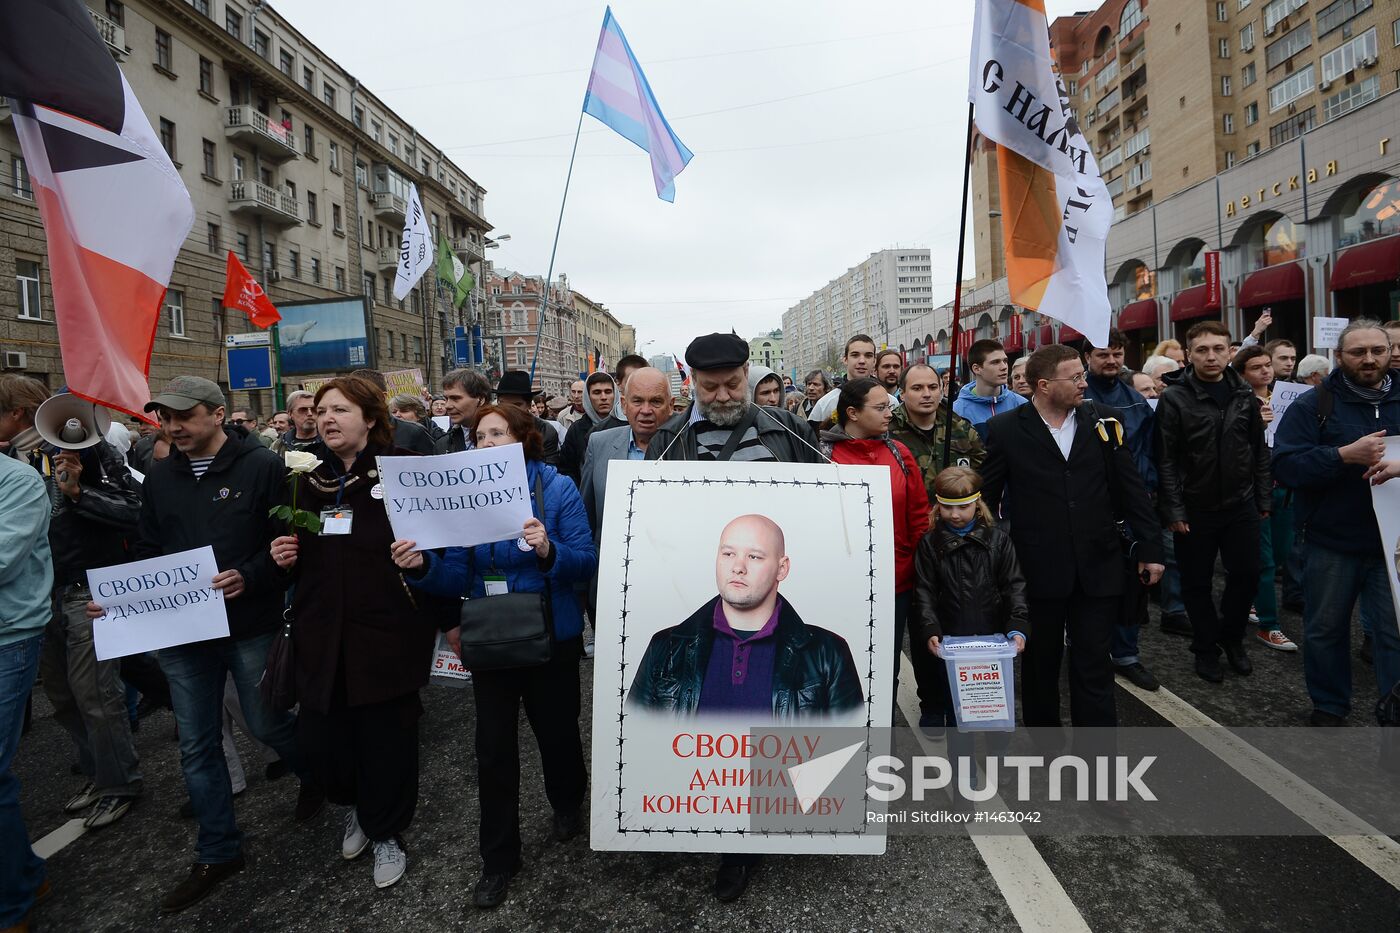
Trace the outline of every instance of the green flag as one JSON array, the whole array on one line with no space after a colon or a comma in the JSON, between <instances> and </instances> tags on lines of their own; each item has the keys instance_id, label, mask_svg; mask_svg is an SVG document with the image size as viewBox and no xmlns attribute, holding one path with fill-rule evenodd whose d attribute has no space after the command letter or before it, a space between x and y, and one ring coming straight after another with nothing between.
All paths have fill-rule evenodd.
<instances>
[{"instance_id":1,"label":"green flag","mask_svg":"<svg viewBox=\"0 0 1400 933\"><path fill-rule=\"evenodd\" d=\"M454 290L453 306L458 309L467 299L474 285L474 278L463 263L459 260L449 248L445 237L439 237L436 265L436 274L445 284Z\"/></svg>"}]
</instances>

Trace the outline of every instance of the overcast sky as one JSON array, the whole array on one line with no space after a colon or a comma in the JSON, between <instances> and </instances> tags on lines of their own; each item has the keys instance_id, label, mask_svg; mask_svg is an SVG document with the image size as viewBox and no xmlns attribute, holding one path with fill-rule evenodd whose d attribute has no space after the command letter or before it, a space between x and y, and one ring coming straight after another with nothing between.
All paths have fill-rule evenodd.
<instances>
[{"instance_id":1,"label":"overcast sky","mask_svg":"<svg viewBox=\"0 0 1400 933\"><path fill-rule=\"evenodd\" d=\"M970 0L705 0L616 0L612 9L677 135L696 155L677 180L674 205L656 198L646 153L586 116L554 269L636 329L643 353L682 353L692 335L733 327L745 338L781 325L782 311L880 248L930 246L936 302L952 299L972 7ZM524 0L511 4L433 0L274 0L278 10L487 189L486 218L511 240L491 254L498 265L533 274L545 274L572 142L604 11L600 0ZM1051 17L1094 4L1048 1Z\"/></svg>"}]
</instances>

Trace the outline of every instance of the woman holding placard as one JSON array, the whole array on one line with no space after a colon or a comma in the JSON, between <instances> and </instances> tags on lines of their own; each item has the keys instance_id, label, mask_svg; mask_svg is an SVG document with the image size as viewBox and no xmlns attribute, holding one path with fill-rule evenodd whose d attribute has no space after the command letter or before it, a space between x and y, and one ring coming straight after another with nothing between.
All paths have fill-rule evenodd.
<instances>
[{"instance_id":1,"label":"woman holding placard","mask_svg":"<svg viewBox=\"0 0 1400 933\"><path fill-rule=\"evenodd\" d=\"M427 682L436 637L431 608L411 594L391 556L392 529L384 506L376 456L409 454L392 446L392 425L382 390L355 376L326 381L314 395L320 444L307 453L287 453L297 512L284 514L301 532L273 539L270 552L278 566L295 574L291 612L299 712L298 741L307 760L313 764L331 802L349 807L340 855L349 861L373 846L375 885L384 888L400 880L408 864L399 836L412 823L418 796L418 721L423 711L418 692Z\"/></svg>"},{"instance_id":2,"label":"woman holding placard","mask_svg":"<svg viewBox=\"0 0 1400 933\"><path fill-rule=\"evenodd\" d=\"M541 594L546 627L552 630L546 657L531 665L484 668L472 665L477 724L475 745L480 806L479 848L485 865L473 895L476 906L491 909L504 901L510 879L520 867L518 715L522 702L540 748L546 792L553 811L553 838L561 843L580 833L587 774L579 728L581 709L579 662L582 651L582 613L573 587L592 578L598 561L582 500L574 484L543 460L543 440L534 417L523 407L485 405L478 410L474 429L476 449L521 443L535 515L524 524L520 538L465 548L448 548L443 556L415 550L415 541L394 541L393 557L413 587L446 596L469 595L465 612L485 609L484 622L494 615L491 600L511 594ZM462 641L470 636L464 626Z\"/></svg>"}]
</instances>

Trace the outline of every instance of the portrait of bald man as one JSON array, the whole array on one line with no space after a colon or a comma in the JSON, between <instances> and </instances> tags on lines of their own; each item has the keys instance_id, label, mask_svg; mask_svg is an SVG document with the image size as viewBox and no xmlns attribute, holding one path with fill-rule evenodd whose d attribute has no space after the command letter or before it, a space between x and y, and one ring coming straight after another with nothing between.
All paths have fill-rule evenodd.
<instances>
[{"instance_id":1,"label":"portrait of bald man","mask_svg":"<svg viewBox=\"0 0 1400 933\"><path fill-rule=\"evenodd\" d=\"M782 528L765 516L750 513L731 520L720 534L714 566L717 594L680 624L654 634L631 684L627 702L633 707L685 716L767 714L779 723L858 710L865 701L853 657L845 639L830 631L804 622L794 607L779 592L791 569Z\"/></svg>"}]
</instances>

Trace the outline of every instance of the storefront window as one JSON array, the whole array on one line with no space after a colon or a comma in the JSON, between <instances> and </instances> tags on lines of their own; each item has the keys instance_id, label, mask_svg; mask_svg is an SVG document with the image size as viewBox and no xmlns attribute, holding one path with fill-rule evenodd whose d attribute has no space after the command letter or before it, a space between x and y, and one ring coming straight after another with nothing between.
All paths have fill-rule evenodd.
<instances>
[{"instance_id":1,"label":"storefront window","mask_svg":"<svg viewBox=\"0 0 1400 933\"><path fill-rule=\"evenodd\" d=\"M1145 265L1138 265L1134 271L1134 300L1141 300L1156 297L1157 291L1156 272Z\"/></svg>"},{"instance_id":2,"label":"storefront window","mask_svg":"<svg viewBox=\"0 0 1400 933\"><path fill-rule=\"evenodd\" d=\"M1178 268L1178 281L1177 290L1180 291L1192 287L1205 284L1205 244L1201 243Z\"/></svg>"},{"instance_id":3,"label":"storefront window","mask_svg":"<svg viewBox=\"0 0 1400 933\"><path fill-rule=\"evenodd\" d=\"M1339 216L1338 248L1369 240L1400 233L1400 180L1390 179L1383 182L1359 189L1343 203Z\"/></svg>"},{"instance_id":4,"label":"storefront window","mask_svg":"<svg viewBox=\"0 0 1400 933\"><path fill-rule=\"evenodd\" d=\"M1298 227L1285 216L1263 224L1260 228L1257 242L1252 244L1251 255L1252 267L1256 269L1285 263L1301 258L1306 254L1304 229Z\"/></svg>"}]
</instances>

